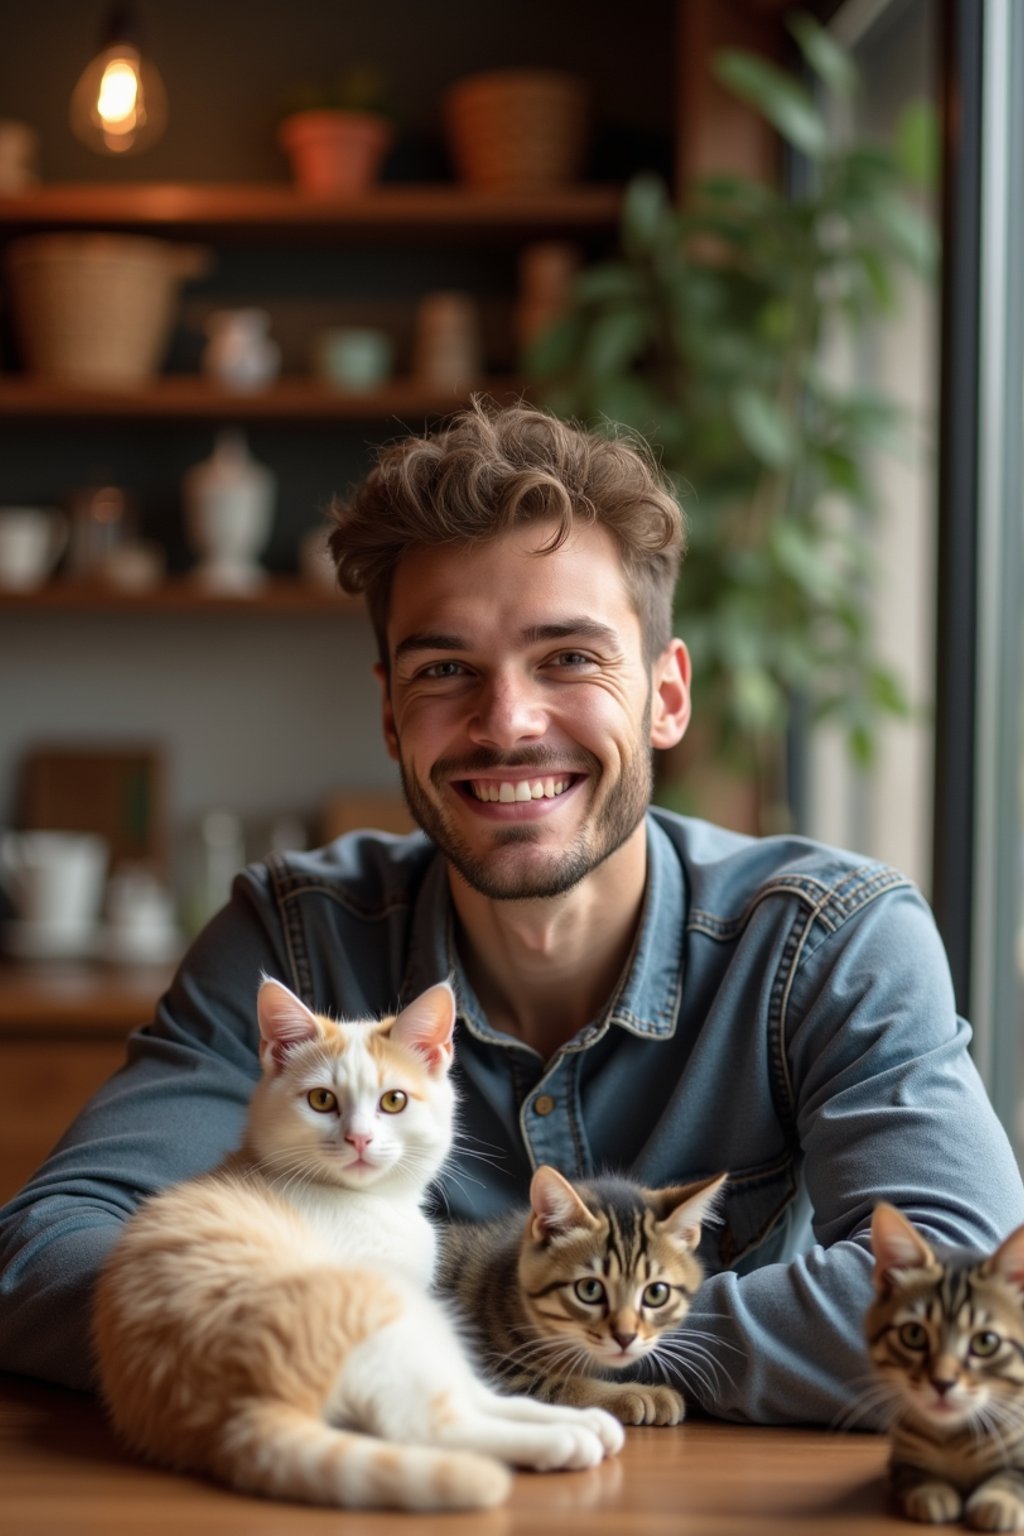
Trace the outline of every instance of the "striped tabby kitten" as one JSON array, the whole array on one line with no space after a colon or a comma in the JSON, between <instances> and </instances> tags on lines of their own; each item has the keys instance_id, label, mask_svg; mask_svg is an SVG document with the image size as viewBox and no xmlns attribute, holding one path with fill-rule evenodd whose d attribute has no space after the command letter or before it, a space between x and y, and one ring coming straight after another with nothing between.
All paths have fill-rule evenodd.
<instances>
[{"instance_id":1,"label":"striped tabby kitten","mask_svg":"<svg viewBox=\"0 0 1024 1536\"><path fill-rule=\"evenodd\" d=\"M529 1211L515 1211L484 1224L452 1224L444 1230L438 1283L454 1297L475 1338L478 1360L502 1390L524 1393L550 1403L604 1408L627 1424L677 1424L684 1418L685 1406L681 1393L667 1386L622 1379L622 1373L661 1353L667 1360L683 1359L683 1347L666 1336L683 1322L704 1273L695 1255L703 1220L724 1183L725 1175L682 1187L651 1190L621 1178L600 1178L575 1187L552 1167L541 1166L532 1178ZM703 1347L693 1340L688 1353L703 1356Z\"/></svg>"},{"instance_id":2,"label":"striped tabby kitten","mask_svg":"<svg viewBox=\"0 0 1024 1536\"><path fill-rule=\"evenodd\" d=\"M867 1315L866 1330L874 1369L895 1406L890 1467L893 1491L904 1515L929 1524L962 1520L977 1530L1009 1531L1024 1529L1024 1227L1017 1229L991 1256L940 1258L906 1218L892 1206L880 1204L871 1223L877 1295Z\"/></svg>"},{"instance_id":3,"label":"striped tabby kitten","mask_svg":"<svg viewBox=\"0 0 1024 1536\"><path fill-rule=\"evenodd\" d=\"M511 1483L504 1462L543 1470L593 1465L622 1444L622 1427L606 1413L567 1410L496 1395L472 1371L446 1310L430 1294L436 1234L420 1206L451 1145L455 1103L449 1075L456 1000L446 983L430 989L394 1018L340 1023L313 1014L280 983L265 980L257 1000L264 1074L252 1098L243 1148L213 1172L169 1188L145 1203L131 1219L103 1269L97 1290L94 1333L101 1385L117 1430L136 1451L165 1464L212 1475L248 1493L347 1507L390 1506L419 1510L484 1508L505 1499Z\"/></svg>"}]
</instances>

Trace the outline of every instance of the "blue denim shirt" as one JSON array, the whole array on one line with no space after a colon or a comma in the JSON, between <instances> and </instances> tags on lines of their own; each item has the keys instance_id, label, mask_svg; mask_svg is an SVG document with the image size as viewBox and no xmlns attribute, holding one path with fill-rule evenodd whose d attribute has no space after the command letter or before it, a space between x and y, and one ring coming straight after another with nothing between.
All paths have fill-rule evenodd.
<instances>
[{"instance_id":1,"label":"blue denim shirt","mask_svg":"<svg viewBox=\"0 0 1024 1536\"><path fill-rule=\"evenodd\" d=\"M648 874L642 918L631 958L607 1007L547 1062L523 1042L492 1027L462 973L444 863L427 839L354 833L318 853L277 857L240 875L229 905L195 942L150 1026L130 1039L125 1067L98 1093L23 1192L0 1213L0 1367L83 1387L90 1382L87 1313L94 1273L126 1217L149 1192L215 1164L239 1140L248 1096L259 1071L255 995L261 972L280 977L314 1009L352 1016L389 1011L453 971L460 999L455 1071L461 1092L461 1135L441 1201L455 1217L481 1217L524 1200L532 1169L548 1161L573 1178L616 1169L656 1186L729 1171L720 1222L705 1229L701 1252L708 1274L690 1318L703 1353L683 1383L691 1400L724 1417L767 1422L832 1422L863 1389L867 1365L860 1328L870 1293L869 1220L877 1199L895 1202L936 1241L987 1249L1024 1218L1024 1195L1015 1162L968 1055L969 1027L956 1016L945 956L927 905L908 881L891 868L797 838L752 839L656 810L648 818Z\"/></svg>"}]
</instances>

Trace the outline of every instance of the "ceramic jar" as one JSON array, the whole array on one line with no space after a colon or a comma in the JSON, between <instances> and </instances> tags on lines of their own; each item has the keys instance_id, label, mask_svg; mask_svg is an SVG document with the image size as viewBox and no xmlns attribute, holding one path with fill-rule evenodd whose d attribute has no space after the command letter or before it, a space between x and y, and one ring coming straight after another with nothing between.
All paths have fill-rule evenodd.
<instances>
[{"instance_id":1,"label":"ceramic jar","mask_svg":"<svg viewBox=\"0 0 1024 1536\"><path fill-rule=\"evenodd\" d=\"M218 435L210 458L192 467L184 476L184 506L188 543L201 556L194 578L209 591L238 596L248 595L264 584L268 576L258 559L270 537L277 481L270 470L252 459L242 432L227 429Z\"/></svg>"},{"instance_id":2,"label":"ceramic jar","mask_svg":"<svg viewBox=\"0 0 1024 1536\"><path fill-rule=\"evenodd\" d=\"M270 316L265 310L258 308L216 310L208 315L205 324L208 340L202 358L203 373L228 388L240 391L254 391L265 387L277 377L281 363L281 349L269 334Z\"/></svg>"}]
</instances>

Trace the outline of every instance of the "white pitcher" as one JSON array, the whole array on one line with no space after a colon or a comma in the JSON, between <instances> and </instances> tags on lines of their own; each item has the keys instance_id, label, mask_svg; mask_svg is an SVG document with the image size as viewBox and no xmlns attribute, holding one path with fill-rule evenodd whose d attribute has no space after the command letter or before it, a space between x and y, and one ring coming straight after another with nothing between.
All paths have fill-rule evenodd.
<instances>
[{"instance_id":1,"label":"white pitcher","mask_svg":"<svg viewBox=\"0 0 1024 1536\"><path fill-rule=\"evenodd\" d=\"M39 830L0 833L0 881L9 895L19 921L55 935L78 936L97 924L109 855L109 845L104 837L91 833Z\"/></svg>"}]
</instances>

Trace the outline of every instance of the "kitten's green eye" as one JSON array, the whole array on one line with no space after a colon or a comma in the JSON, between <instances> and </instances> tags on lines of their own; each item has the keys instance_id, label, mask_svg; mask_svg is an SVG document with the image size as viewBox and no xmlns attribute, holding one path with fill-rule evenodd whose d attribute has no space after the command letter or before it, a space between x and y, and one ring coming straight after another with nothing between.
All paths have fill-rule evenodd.
<instances>
[{"instance_id":1,"label":"kitten's green eye","mask_svg":"<svg viewBox=\"0 0 1024 1536\"><path fill-rule=\"evenodd\" d=\"M577 1281L574 1286L574 1292L578 1299L588 1305L597 1305L605 1300L605 1290L601 1281L593 1277L587 1277Z\"/></svg>"},{"instance_id":2,"label":"kitten's green eye","mask_svg":"<svg viewBox=\"0 0 1024 1536\"><path fill-rule=\"evenodd\" d=\"M970 1344L970 1353L979 1357L990 1357L997 1353L1001 1342L1000 1336L995 1332L988 1330L983 1330L973 1335Z\"/></svg>"},{"instance_id":3,"label":"kitten's green eye","mask_svg":"<svg viewBox=\"0 0 1024 1536\"><path fill-rule=\"evenodd\" d=\"M928 1347L928 1334L923 1325L917 1322L905 1322L898 1331L898 1338L905 1348L919 1353Z\"/></svg>"},{"instance_id":4,"label":"kitten's green eye","mask_svg":"<svg viewBox=\"0 0 1024 1536\"><path fill-rule=\"evenodd\" d=\"M407 1094L401 1090L390 1090L381 1097L380 1106L382 1111L388 1114L398 1114L404 1109L408 1101Z\"/></svg>"},{"instance_id":5,"label":"kitten's green eye","mask_svg":"<svg viewBox=\"0 0 1024 1536\"><path fill-rule=\"evenodd\" d=\"M670 1294L670 1286L664 1282L654 1282L646 1287L642 1296L642 1304L647 1307L654 1308L660 1308L668 1301Z\"/></svg>"},{"instance_id":6,"label":"kitten's green eye","mask_svg":"<svg viewBox=\"0 0 1024 1536\"><path fill-rule=\"evenodd\" d=\"M321 1113L329 1112L335 1109L337 1105L337 1099L333 1092L324 1088L315 1088L307 1094L307 1101L314 1110Z\"/></svg>"}]
</instances>

